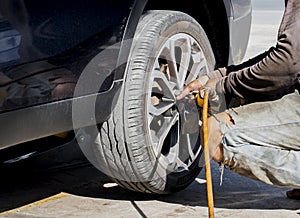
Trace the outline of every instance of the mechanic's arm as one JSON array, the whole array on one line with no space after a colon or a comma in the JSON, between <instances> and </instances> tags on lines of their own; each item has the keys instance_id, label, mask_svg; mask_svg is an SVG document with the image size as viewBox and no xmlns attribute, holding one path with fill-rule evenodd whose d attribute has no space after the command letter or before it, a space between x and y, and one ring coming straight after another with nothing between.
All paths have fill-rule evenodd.
<instances>
[{"instance_id":1,"label":"mechanic's arm","mask_svg":"<svg viewBox=\"0 0 300 218\"><path fill-rule=\"evenodd\" d=\"M217 89L220 93L224 93L228 96L244 98L259 98L272 97L277 94L280 96L294 87L299 86L300 60L300 41L298 35L300 31L300 1L296 0L289 0L278 32L278 39L275 47L273 47L266 53L264 58L255 64L251 66L235 71L229 73L217 83Z\"/></svg>"},{"instance_id":2,"label":"mechanic's arm","mask_svg":"<svg viewBox=\"0 0 300 218\"><path fill-rule=\"evenodd\" d=\"M214 71L207 73L207 76L211 79L224 77L228 75L232 72L238 71L251 66L257 63L267 56L268 55L268 51L266 51L252 58L237 65L231 65L226 67L222 67L217 69ZM271 47L270 49L272 49Z\"/></svg>"},{"instance_id":3,"label":"mechanic's arm","mask_svg":"<svg viewBox=\"0 0 300 218\"><path fill-rule=\"evenodd\" d=\"M300 48L295 36L283 34L279 38L276 47L270 49L262 60L252 66L228 73L226 77L222 78L217 85L217 91L231 97L250 98L260 97L261 98L274 96L274 94L282 94L290 88L298 83L300 68Z\"/></svg>"},{"instance_id":4,"label":"mechanic's arm","mask_svg":"<svg viewBox=\"0 0 300 218\"><path fill-rule=\"evenodd\" d=\"M265 53L260 54L255 57L248 60L238 65L231 65L227 67L223 67L207 73L207 74L202 76L188 84L185 88L180 94L177 98L177 99L181 99L189 94L190 92L199 90L208 85L207 82L210 80L211 85L214 81L214 83L218 82L221 78L226 76L232 72L234 72L248 67L253 65L257 63L267 56L268 52L263 52Z\"/></svg>"},{"instance_id":5,"label":"mechanic's arm","mask_svg":"<svg viewBox=\"0 0 300 218\"><path fill-rule=\"evenodd\" d=\"M278 32L278 39L275 47L271 47L267 52L254 58L254 59L239 65L226 68L221 68L208 74L210 80L205 82L207 87L210 82L213 90L215 85L219 94L224 94L228 97L235 97L251 99L255 99L273 97L276 95L280 96L294 87L299 87L300 77L300 41L298 37L300 30L300 1L296 0L289 0ZM188 85L179 97L180 98L187 93L187 91L197 88L199 88L197 82ZM201 84L200 90L205 86ZM257 61L254 65L250 64Z\"/></svg>"}]
</instances>

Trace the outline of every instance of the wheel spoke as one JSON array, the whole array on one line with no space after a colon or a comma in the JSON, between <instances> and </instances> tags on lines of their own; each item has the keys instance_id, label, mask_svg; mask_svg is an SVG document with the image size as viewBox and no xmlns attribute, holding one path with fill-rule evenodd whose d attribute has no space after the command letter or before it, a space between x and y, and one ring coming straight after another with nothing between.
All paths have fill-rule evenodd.
<instances>
[{"instance_id":1,"label":"wheel spoke","mask_svg":"<svg viewBox=\"0 0 300 218\"><path fill-rule=\"evenodd\" d=\"M176 84L172 83L174 82L168 81L168 80L165 74L159 71L154 71L152 74L152 80L157 84L153 84L153 87L159 87L162 89L164 97L173 101L177 100L173 92Z\"/></svg>"},{"instance_id":2,"label":"wheel spoke","mask_svg":"<svg viewBox=\"0 0 300 218\"><path fill-rule=\"evenodd\" d=\"M195 159L195 155L193 151L193 147L191 146L194 146L194 143L191 143L191 139L190 134L183 134L185 135L181 135L180 142L181 146L185 147L182 149L181 149L183 153L181 154L181 158L183 162L184 162L189 159L193 160Z\"/></svg>"},{"instance_id":3,"label":"wheel spoke","mask_svg":"<svg viewBox=\"0 0 300 218\"><path fill-rule=\"evenodd\" d=\"M165 140L171 129L174 125L178 124L179 118L179 113L176 112L172 117L164 117L163 123L161 127L156 133L156 135L152 138L155 138L156 143L157 147L156 145L157 150L156 151L158 159L161 154L163 145ZM178 147L177 145L176 147Z\"/></svg>"},{"instance_id":4,"label":"wheel spoke","mask_svg":"<svg viewBox=\"0 0 300 218\"><path fill-rule=\"evenodd\" d=\"M198 62L194 63L191 69L190 73L187 78L185 82L185 85L189 84L191 82L197 78L202 74L203 76L206 72L207 74L206 64L207 64L205 59L203 58Z\"/></svg>"},{"instance_id":5,"label":"wheel spoke","mask_svg":"<svg viewBox=\"0 0 300 218\"><path fill-rule=\"evenodd\" d=\"M169 41L166 45L162 52L162 56L165 57L168 64L168 69L170 73L171 79L176 83L177 87L177 89L182 90L184 86L184 82L188 73L188 69L190 62L192 54L191 39L187 37L179 37L181 38L176 38Z\"/></svg>"},{"instance_id":6,"label":"wheel spoke","mask_svg":"<svg viewBox=\"0 0 300 218\"><path fill-rule=\"evenodd\" d=\"M181 50L181 54L179 66L179 72L178 78L177 76L178 81L177 83L180 90L183 89L185 80L188 73L188 70L192 54L191 53L192 49L191 48L191 41L189 38L185 38L176 41L176 46L180 48Z\"/></svg>"},{"instance_id":7,"label":"wheel spoke","mask_svg":"<svg viewBox=\"0 0 300 218\"><path fill-rule=\"evenodd\" d=\"M178 88L179 85L178 82L178 72L176 56L175 45L175 41L174 39L170 39L166 44L162 51L162 57L166 59L168 65L168 69L170 76L171 81L175 82Z\"/></svg>"},{"instance_id":8,"label":"wheel spoke","mask_svg":"<svg viewBox=\"0 0 300 218\"><path fill-rule=\"evenodd\" d=\"M160 103L158 106L150 105L149 104L149 109L148 109L151 116L154 117L152 116L157 116L161 115L167 111L171 108L173 107L174 103L175 102L166 103L162 102L164 103Z\"/></svg>"},{"instance_id":9,"label":"wheel spoke","mask_svg":"<svg viewBox=\"0 0 300 218\"><path fill-rule=\"evenodd\" d=\"M152 96L160 95L157 97L155 102L149 102L148 106L149 114L152 116L157 116L161 115L167 111L175 105L176 101L173 91L175 84L167 80L165 74L159 71L155 70L152 75L153 85L152 91Z\"/></svg>"}]
</instances>

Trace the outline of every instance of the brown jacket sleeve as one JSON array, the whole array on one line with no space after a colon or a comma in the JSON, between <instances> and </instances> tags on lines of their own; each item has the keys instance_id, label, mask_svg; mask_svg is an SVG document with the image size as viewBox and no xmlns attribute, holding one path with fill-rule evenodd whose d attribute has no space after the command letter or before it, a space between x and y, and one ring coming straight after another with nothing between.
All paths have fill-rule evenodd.
<instances>
[{"instance_id":1,"label":"brown jacket sleeve","mask_svg":"<svg viewBox=\"0 0 300 218\"><path fill-rule=\"evenodd\" d=\"M299 85L300 59L300 0L288 0L284 15L279 29L277 42L275 47L271 47L268 51L247 62L241 64L237 66L231 66L226 68L228 72L222 73L227 75L219 81L218 87L218 91L223 93L227 96L245 98L259 98L270 97L276 95L280 95L286 92L293 87Z\"/></svg>"}]
</instances>

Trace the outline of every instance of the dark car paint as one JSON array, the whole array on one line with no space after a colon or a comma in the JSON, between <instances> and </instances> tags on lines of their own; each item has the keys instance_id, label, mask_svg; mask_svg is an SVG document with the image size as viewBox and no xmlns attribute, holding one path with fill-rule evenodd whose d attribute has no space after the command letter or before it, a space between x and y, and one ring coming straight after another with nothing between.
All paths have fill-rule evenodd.
<instances>
[{"instance_id":1,"label":"dark car paint","mask_svg":"<svg viewBox=\"0 0 300 218\"><path fill-rule=\"evenodd\" d=\"M17 144L71 130L74 128L72 120L72 103L76 102L83 106L81 110L85 110L96 97L95 111L96 117L82 117L76 127L82 127L105 121L109 116L113 107L112 99L116 98L121 89L127 60L130 51L131 41L134 35L136 26L142 13L146 6L151 9L159 9L160 2L143 0L133 1L116 0L104 3L106 10L102 11L99 1L93 0L95 5L91 4L93 14L99 6L99 15L94 16L100 16L99 27L89 28L77 16L78 25L84 27L83 30L90 30L89 35L84 31L73 39L74 29L67 27L63 28L72 39L68 40L64 36L56 46L53 39L57 40L61 35L48 33L49 37L49 44L45 47L48 42L42 33L35 36L30 36L24 46L24 51L34 52L28 56L21 52L17 53L16 48L22 50L22 40L15 30L8 27L6 22L5 31L14 31L9 33L11 38L7 40L7 47L4 52L12 49L15 58L10 58L6 63L2 63L2 68L0 72L0 123L5 124L0 126L0 150ZM79 87L79 91L75 95L63 96L54 99L50 96L54 86L50 83L56 78L63 76L79 78L83 72L96 67L94 63L99 63L97 54L111 45L115 45L105 67L100 67L100 78L104 82L96 94L93 89L89 90L89 86ZM86 2L80 1L75 4L69 0L39 2L34 0L22 0L26 3L40 6L27 9L37 16L36 21L28 21L30 29L19 31L27 36L29 32L34 33L34 29L41 26L50 17L55 17L54 22L59 22L63 16L61 11L69 4L73 4L66 16L68 27L75 12L79 17L85 14ZM48 4L49 9L41 14L37 8L42 8ZM113 6L120 9L113 12L108 10L108 6ZM178 10L179 2L175 0L173 9ZM76 7L82 9L78 15ZM37 28L40 32L44 33L43 28ZM164 9L168 9L168 4L164 4ZM113 18L106 14L114 14ZM100 79L94 75L94 80ZM89 85L89 80L83 82ZM0 61L2 51L0 48ZM198 20L204 17L198 16ZM19 7L14 9L19 11ZM85 21L90 21L87 17Z\"/></svg>"},{"instance_id":2,"label":"dark car paint","mask_svg":"<svg viewBox=\"0 0 300 218\"><path fill-rule=\"evenodd\" d=\"M97 58L97 54L112 44L128 39L132 38L137 24L146 2L141 0L134 2L128 1L128 7L124 7L123 17L119 17L119 22L105 28L103 32L92 36L76 46L57 55L46 58L41 58L41 60L21 63L10 62L11 66L3 67L0 73L0 100L1 108L0 123L6 123L0 126L0 149L39 138L44 137L73 129L72 114L72 102L82 102L82 105L89 105L89 102L97 98L95 109L97 122L104 122L110 114L113 107L111 100L119 93L122 82L124 69L124 65L120 64L118 69L111 65L101 69L106 74L102 74L104 82L98 93L88 93L88 86L81 92L82 96L63 96L65 99L51 99L51 86L49 82L54 77L52 72L59 71L60 76L65 75L79 77L89 63L95 58ZM108 60L113 60L114 65L126 62L129 52L131 44L118 43L119 46ZM82 126L86 126L94 124L94 120L83 120ZM13 89L11 98L6 94Z\"/></svg>"},{"instance_id":3,"label":"dark car paint","mask_svg":"<svg viewBox=\"0 0 300 218\"><path fill-rule=\"evenodd\" d=\"M2 0L0 4L0 12L8 21L12 29L15 29L21 36L21 41L19 47L19 56L17 61L20 63L27 62L56 55L71 48L92 36L103 31L112 26L119 25L128 14L133 2L132 0L123 1L117 0L112 0L105 2L94 0L85 1L59 0L46 0L42 1L34 0Z\"/></svg>"},{"instance_id":4,"label":"dark car paint","mask_svg":"<svg viewBox=\"0 0 300 218\"><path fill-rule=\"evenodd\" d=\"M4 61L0 79L1 91L0 108L0 112L48 102L53 100L51 94L56 85L53 81L58 78L71 77L78 78L85 67L98 53L110 44L114 44L122 40L124 26L132 5L132 0L126 1L113 0L104 4L96 0L91 1L87 4L83 1L72 1L68 0L60 1L48 1L18 0L0 4L2 13L7 19L11 25L4 28L20 32L21 40L16 40L16 35L6 36L3 40L3 47L0 56L9 56L9 51L12 47L12 44L19 42L17 55L14 57L10 56L8 63ZM113 77L110 75L110 81L107 81L105 87L101 87L101 91L108 90L112 84ZM72 96L60 96L61 99L68 97L73 97Z\"/></svg>"}]
</instances>

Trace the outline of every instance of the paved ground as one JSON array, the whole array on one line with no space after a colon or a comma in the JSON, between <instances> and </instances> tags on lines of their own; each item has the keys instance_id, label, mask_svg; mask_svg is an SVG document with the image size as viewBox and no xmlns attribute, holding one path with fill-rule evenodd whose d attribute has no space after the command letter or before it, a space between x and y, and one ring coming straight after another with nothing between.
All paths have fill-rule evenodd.
<instances>
[{"instance_id":1,"label":"paved ground","mask_svg":"<svg viewBox=\"0 0 300 218\"><path fill-rule=\"evenodd\" d=\"M39 172L32 171L31 166L19 166L12 170L1 171L0 200L0 217L11 217L15 218L22 217L98 217L207 217L206 189L204 171L200 173L197 179L186 189L178 193L167 196L149 196L131 192L120 188L88 164L83 164L71 169L63 169ZM300 218L300 201L290 200L285 197L286 189L267 185L262 183L242 177L225 170L223 185L219 186L219 170L217 165L212 163L215 212L215 217L235 217L244 218L268 217L277 218L281 217ZM266 49L275 41L277 28L281 12L255 12L252 34L246 59Z\"/></svg>"},{"instance_id":2,"label":"paved ground","mask_svg":"<svg viewBox=\"0 0 300 218\"><path fill-rule=\"evenodd\" d=\"M28 175L30 168L19 168L19 170L4 174L6 179L1 186L0 207L3 212L0 217L16 218L21 217L104 217L207 217L206 187L204 178L204 170L198 177L188 188L178 193L167 196L149 196L137 193L130 192L119 187L97 171L91 165L85 165L77 168L54 171L46 171L42 173ZM243 217L247 218L258 217L270 217L274 218L285 217L291 217L299 218L300 209L300 201L286 199L285 194L286 189L269 186L240 176L232 173L226 169L222 186L219 185L219 173L218 166L212 163L215 212L215 217Z\"/></svg>"}]
</instances>

